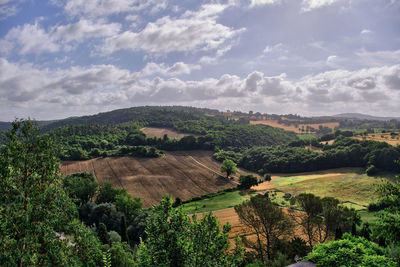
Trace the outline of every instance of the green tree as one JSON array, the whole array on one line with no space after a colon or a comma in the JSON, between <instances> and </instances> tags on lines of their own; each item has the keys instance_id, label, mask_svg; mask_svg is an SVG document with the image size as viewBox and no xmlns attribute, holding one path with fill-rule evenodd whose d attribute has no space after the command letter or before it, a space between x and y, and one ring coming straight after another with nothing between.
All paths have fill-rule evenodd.
<instances>
[{"instance_id":1,"label":"green tree","mask_svg":"<svg viewBox=\"0 0 400 267\"><path fill-rule=\"evenodd\" d=\"M374 244L362 237L353 237L350 233L345 233L342 240L337 240L324 244L315 245L312 252L307 255L305 259L315 263L319 266L357 266L384 267L395 266L395 263L389 258L385 256L385 250Z\"/></svg>"},{"instance_id":2,"label":"green tree","mask_svg":"<svg viewBox=\"0 0 400 267\"><path fill-rule=\"evenodd\" d=\"M111 244L109 233L107 231L106 225L103 223L99 223L99 224L97 228L97 234L100 241L104 244Z\"/></svg>"},{"instance_id":3,"label":"green tree","mask_svg":"<svg viewBox=\"0 0 400 267\"><path fill-rule=\"evenodd\" d=\"M130 220L134 215L137 211L141 209L143 204L142 200L138 197L136 197L132 198L131 194L124 192L115 196L115 205L118 211L122 212L126 215L128 220Z\"/></svg>"},{"instance_id":4,"label":"green tree","mask_svg":"<svg viewBox=\"0 0 400 267\"><path fill-rule=\"evenodd\" d=\"M239 217L240 222L244 224L248 228L250 232L255 233L257 238L255 242L243 236L243 241L245 246L256 251L260 260L265 263L274 257L279 240L280 239L287 237L291 234L294 227L289 217L279 207L272 203L270 199L260 195L252 197L247 201L239 205L234 208Z\"/></svg>"},{"instance_id":5,"label":"green tree","mask_svg":"<svg viewBox=\"0 0 400 267\"><path fill-rule=\"evenodd\" d=\"M88 229L77 220L77 211L76 207L66 194L61 185L61 179L59 175L59 164L54 147L50 139L46 136L39 134L39 129L33 121L15 121L12 125L12 129L7 133L8 141L0 150L0 262L8 266L56 266L79 265L93 266L101 264L101 251L99 242Z\"/></svg>"},{"instance_id":6,"label":"green tree","mask_svg":"<svg viewBox=\"0 0 400 267\"><path fill-rule=\"evenodd\" d=\"M120 229L121 235L121 240L122 242L126 242L129 243L129 238L128 238L126 222L125 216L122 216L121 219L121 225Z\"/></svg>"},{"instance_id":7,"label":"green tree","mask_svg":"<svg viewBox=\"0 0 400 267\"><path fill-rule=\"evenodd\" d=\"M99 188L99 194L98 194L96 199L96 203L100 204L101 203L115 203L116 199L116 196L120 194L125 194L126 192L126 190L122 188L117 188L113 187L111 182L109 181L105 181L103 186Z\"/></svg>"},{"instance_id":8,"label":"green tree","mask_svg":"<svg viewBox=\"0 0 400 267\"><path fill-rule=\"evenodd\" d=\"M223 266L236 265L240 263L242 258L242 250L239 246L232 254L228 254L229 244L228 232L231 230L229 224L224 225L221 233L221 224L212 214L207 214L200 220L193 216L191 220L188 216L183 213L181 207L175 208L171 207L173 202L171 197L164 197L161 201L159 205L153 208L154 215L151 217L146 229L147 238L145 242L142 241L137 252L138 264L142 266Z\"/></svg>"},{"instance_id":9,"label":"green tree","mask_svg":"<svg viewBox=\"0 0 400 267\"><path fill-rule=\"evenodd\" d=\"M229 159L225 159L223 162L221 168L220 166L220 170L222 173L226 173L226 176L228 179L231 174L236 174L238 170L237 171L236 163Z\"/></svg>"},{"instance_id":10,"label":"green tree","mask_svg":"<svg viewBox=\"0 0 400 267\"><path fill-rule=\"evenodd\" d=\"M252 175L240 175L239 180L239 187L243 189L249 189L253 186L258 185L258 181L256 177Z\"/></svg>"},{"instance_id":11,"label":"green tree","mask_svg":"<svg viewBox=\"0 0 400 267\"><path fill-rule=\"evenodd\" d=\"M86 203L91 200L97 191L98 185L92 173L82 172L81 173L77 173L66 176L63 180L63 187L70 197L70 198L74 200L75 204L80 206Z\"/></svg>"},{"instance_id":12,"label":"green tree","mask_svg":"<svg viewBox=\"0 0 400 267\"><path fill-rule=\"evenodd\" d=\"M398 180L396 183L386 182L378 186L378 191L381 197L381 202L384 202L386 204L386 208L382 211L378 213L378 220L376 224L375 230L378 234L378 238L385 240L386 245L391 245L391 244L399 246L400 244L400 183Z\"/></svg>"}]
</instances>

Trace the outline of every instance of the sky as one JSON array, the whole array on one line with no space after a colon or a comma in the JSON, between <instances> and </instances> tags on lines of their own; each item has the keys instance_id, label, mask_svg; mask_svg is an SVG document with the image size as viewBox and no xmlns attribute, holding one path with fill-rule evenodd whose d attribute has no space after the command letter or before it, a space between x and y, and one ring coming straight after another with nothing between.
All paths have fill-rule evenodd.
<instances>
[{"instance_id":1,"label":"sky","mask_svg":"<svg viewBox=\"0 0 400 267\"><path fill-rule=\"evenodd\" d=\"M380 116L400 116L400 0L179 0L0 0L0 121L10 121L16 118L55 119L99 113L121 108L146 105L179 105L234 110L281 114L297 114L307 116L331 115L348 112L357 112Z\"/></svg>"}]
</instances>

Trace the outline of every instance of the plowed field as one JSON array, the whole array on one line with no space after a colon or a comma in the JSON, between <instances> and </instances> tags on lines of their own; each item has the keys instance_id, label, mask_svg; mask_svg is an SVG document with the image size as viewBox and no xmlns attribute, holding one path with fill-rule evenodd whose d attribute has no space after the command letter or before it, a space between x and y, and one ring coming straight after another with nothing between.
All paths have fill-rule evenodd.
<instances>
[{"instance_id":1,"label":"plowed field","mask_svg":"<svg viewBox=\"0 0 400 267\"><path fill-rule=\"evenodd\" d=\"M234 180L228 180L220 175L219 169L222 164L212 159L212 152L206 151L180 151L178 152L166 152L165 156L158 158L138 158L126 157L98 158L85 161L77 161L63 162L61 166L61 172L65 175L82 171L88 171L93 173L100 184L107 180L111 181L114 186L124 188L134 196L140 197L143 201L145 207L157 204L164 195L168 194L186 200L196 196L200 196L209 193L236 186L239 174L245 174L249 173L240 169Z\"/></svg>"}]
</instances>

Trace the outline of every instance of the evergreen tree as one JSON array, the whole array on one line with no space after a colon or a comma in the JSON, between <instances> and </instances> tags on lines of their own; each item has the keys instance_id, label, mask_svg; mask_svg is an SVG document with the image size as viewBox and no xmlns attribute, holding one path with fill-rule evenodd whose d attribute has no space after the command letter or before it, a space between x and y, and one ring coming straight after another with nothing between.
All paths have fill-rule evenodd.
<instances>
[{"instance_id":1,"label":"evergreen tree","mask_svg":"<svg viewBox=\"0 0 400 267\"><path fill-rule=\"evenodd\" d=\"M129 243L129 238L128 238L126 222L125 216L122 216L121 219L121 240L122 242L126 242Z\"/></svg>"}]
</instances>

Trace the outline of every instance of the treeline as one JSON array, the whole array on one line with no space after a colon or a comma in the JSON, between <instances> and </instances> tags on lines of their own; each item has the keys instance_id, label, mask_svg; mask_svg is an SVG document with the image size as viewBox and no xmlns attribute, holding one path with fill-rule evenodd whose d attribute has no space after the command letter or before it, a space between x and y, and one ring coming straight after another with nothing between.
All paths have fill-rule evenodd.
<instances>
[{"instance_id":1,"label":"treeline","mask_svg":"<svg viewBox=\"0 0 400 267\"><path fill-rule=\"evenodd\" d=\"M263 174L273 172L301 172L343 167L369 167L373 166L377 169L391 171L400 171L399 166L394 162L400 159L400 147L394 147L386 143L371 141L363 141L339 136L332 145L323 145L323 152L316 152L306 148L300 147L281 146L269 147L254 147L238 153L230 151L220 150L213 155L218 160L222 160L228 158L235 160L242 167Z\"/></svg>"}]
</instances>

